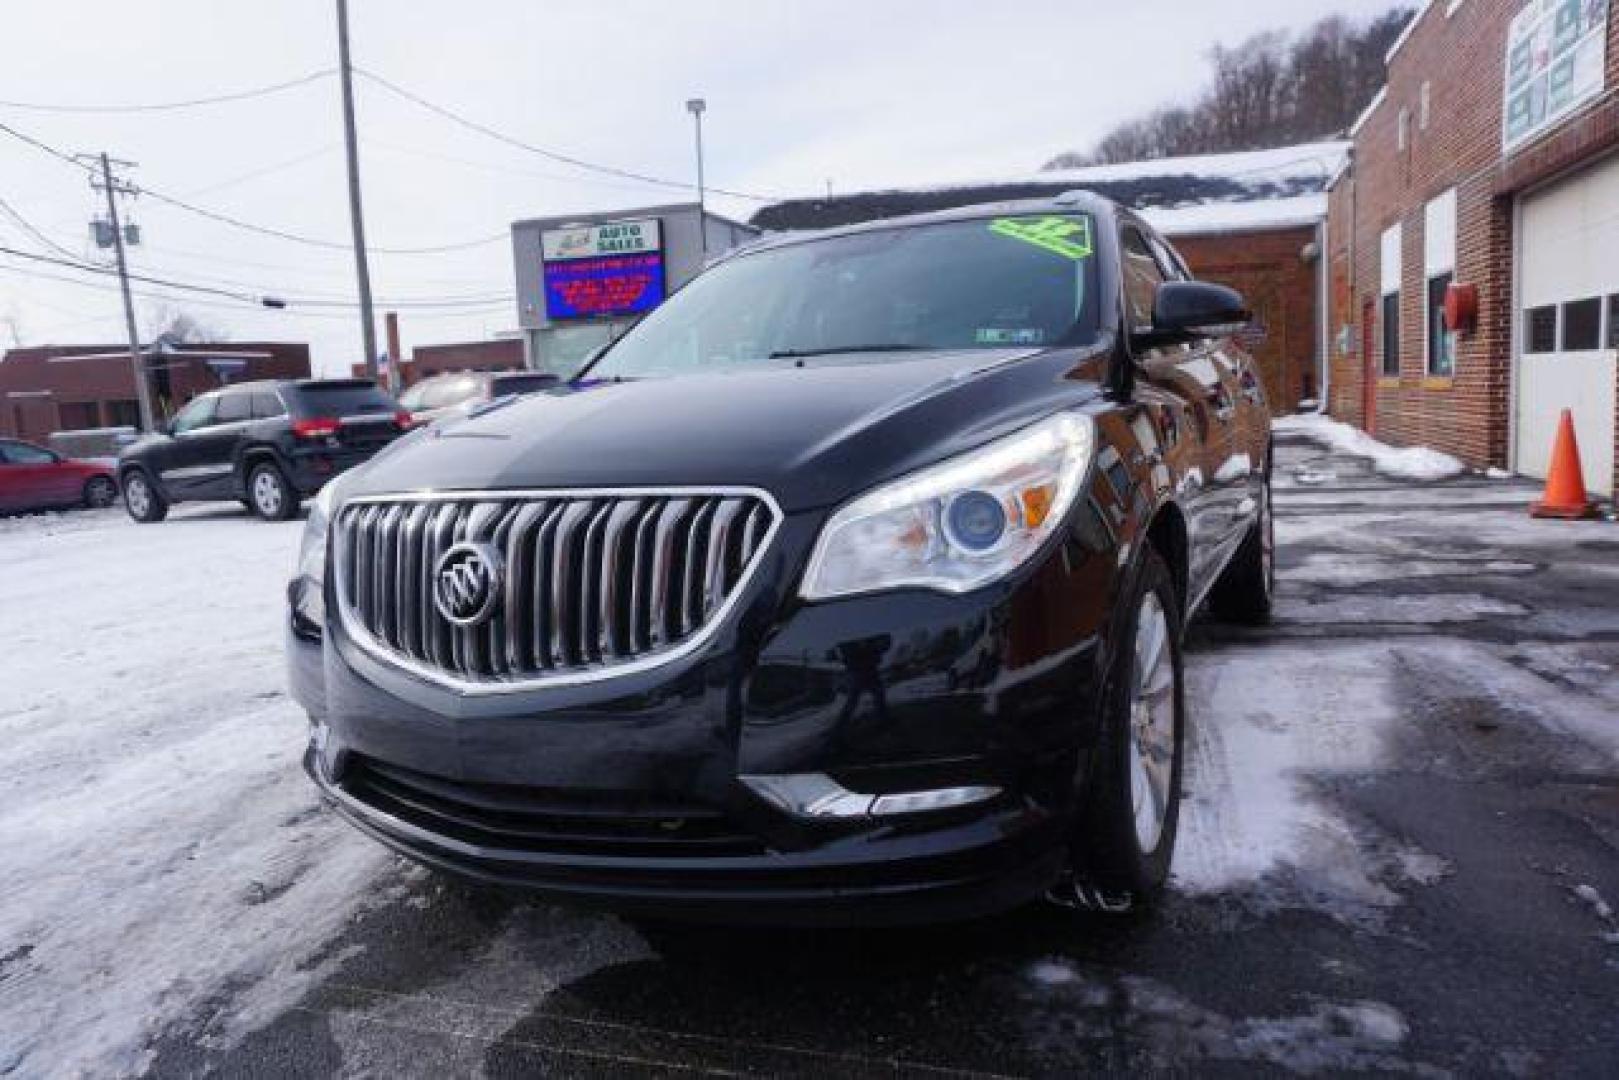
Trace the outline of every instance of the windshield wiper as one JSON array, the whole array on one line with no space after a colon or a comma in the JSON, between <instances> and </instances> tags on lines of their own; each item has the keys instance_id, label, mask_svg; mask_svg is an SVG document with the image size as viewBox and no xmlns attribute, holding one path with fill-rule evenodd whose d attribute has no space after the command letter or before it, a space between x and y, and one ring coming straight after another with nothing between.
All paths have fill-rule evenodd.
<instances>
[{"instance_id":1,"label":"windshield wiper","mask_svg":"<svg viewBox=\"0 0 1619 1080\"><path fill-rule=\"evenodd\" d=\"M923 345L896 343L880 343L876 344L857 344L815 349L799 350L793 349L776 351L769 354L768 359L798 359L840 354L868 352L885 352L926 351L931 347Z\"/></svg>"}]
</instances>

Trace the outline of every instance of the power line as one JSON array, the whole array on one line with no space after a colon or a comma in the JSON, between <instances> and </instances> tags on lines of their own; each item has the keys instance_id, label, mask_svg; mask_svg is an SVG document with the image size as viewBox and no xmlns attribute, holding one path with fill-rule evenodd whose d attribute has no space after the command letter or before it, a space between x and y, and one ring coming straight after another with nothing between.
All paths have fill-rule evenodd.
<instances>
[{"instance_id":1,"label":"power line","mask_svg":"<svg viewBox=\"0 0 1619 1080\"><path fill-rule=\"evenodd\" d=\"M212 193L269 175L287 170L329 153L336 148L336 144L327 144L294 157L241 174L185 193L185 197L192 198Z\"/></svg>"},{"instance_id":2,"label":"power line","mask_svg":"<svg viewBox=\"0 0 1619 1080\"><path fill-rule=\"evenodd\" d=\"M50 238L35 226L3 198L0 198L0 211L4 211L12 219L25 231L48 248L69 258L78 258L78 255Z\"/></svg>"},{"instance_id":3,"label":"power line","mask_svg":"<svg viewBox=\"0 0 1619 1080\"><path fill-rule=\"evenodd\" d=\"M658 186L683 190L695 190L696 185L590 161L535 145L490 127L418 95L381 76L355 65L355 73L396 95L458 125L505 144L548 159L590 171ZM765 202L778 202L780 197L754 194L710 186L712 192L752 201Z\"/></svg>"},{"instance_id":4,"label":"power line","mask_svg":"<svg viewBox=\"0 0 1619 1080\"><path fill-rule=\"evenodd\" d=\"M332 76L336 69L327 68L285 81L243 90L184 100L152 103L110 104L88 104L42 103L0 100L0 107L42 112L65 113L101 113L120 114L157 112L230 103L270 95L311 83Z\"/></svg>"},{"instance_id":5,"label":"power line","mask_svg":"<svg viewBox=\"0 0 1619 1080\"><path fill-rule=\"evenodd\" d=\"M264 298L240 292L208 286L174 281L131 272L127 276L132 280L173 289L225 297L253 304L260 304ZM34 253L0 245L0 253L31 261L69 268L83 272L116 276L116 269L73 259L67 259Z\"/></svg>"},{"instance_id":6,"label":"power line","mask_svg":"<svg viewBox=\"0 0 1619 1080\"><path fill-rule=\"evenodd\" d=\"M133 289L132 294L143 299L218 308L241 312L244 307L255 310L266 310L259 304L238 299L228 300L179 296L142 289ZM0 263L0 273L13 273L29 278L53 281L103 292L118 292L118 286L55 273ZM510 304L508 300L475 308L471 307L440 311L436 310L420 311L413 314L414 319L468 318L481 314L510 310ZM299 310L290 317L302 319L316 319L352 322L352 314L321 310Z\"/></svg>"},{"instance_id":7,"label":"power line","mask_svg":"<svg viewBox=\"0 0 1619 1080\"><path fill-rule=\"evenodd\" d=\"M230 299L252 306L310 308L358 308L358 301L339 297L285 297L246 292L132 272L130 280L161 287ZM442 297L404 297L379 299L378 304L408 310L431 309L484 308L509 305L515 301L513 295L502 293ZM74 259L55 258L0 245L0 254L104 276L116 275L116 269Z\"/></svg>"},{"instance_id":8,"label":"power line","mask_svg":"<svg viewBox=\"0 0 1619 1080\"><path fill-rule=\"evenodd\" d=\"M351 251L350 243L332 241L256 224L205 208L142 185L137 191L157 202L239 229L287 241L334 251ZM442 245L406 248L372 247L372 252L394 255L414 255L437 254L468 249L509 240L509 232L502 232L478 239ZM59 149L0 121L0 132L11 136L55 158L95 175L94 168Z\"/></svg>"}]
</instances>

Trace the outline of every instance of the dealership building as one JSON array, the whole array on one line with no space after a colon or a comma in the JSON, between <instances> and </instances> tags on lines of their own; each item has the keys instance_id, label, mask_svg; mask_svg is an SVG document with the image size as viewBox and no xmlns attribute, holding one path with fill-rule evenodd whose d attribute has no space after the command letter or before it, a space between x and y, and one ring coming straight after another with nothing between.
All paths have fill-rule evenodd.
<instances>
[{"instance_id":1,"label":"dealership building","mask_svg":"<svg viewBox=\"0 0 1619 1080\"><path fill-rule=\"evenodd\" d=\"M1594 493L1613 495L1616 482L1616 416L1619 406L1619 4L1614 0L1429 0L1388 54L1386 86L1352 129L1352 156L1329 190L1330 411L1391 443L1432 445L1478 467L1496 466L1543 478L1561 412L1568 408L1575 419L1585 480Z\"/></svg>"},{"instance_id":2,"label":"dealership building","mask_svg":"<svg viewBox=\"0 0 1619 1080\"><path fill-rule=\"evenodd\" d=\"M702 210L695 202L592 214L522 220L511 225L521 335L528 367L568 376L594 352L619 337L642 316L697 275L709 261L758 235L757 229Z\"/></svg>"}]
</instances>

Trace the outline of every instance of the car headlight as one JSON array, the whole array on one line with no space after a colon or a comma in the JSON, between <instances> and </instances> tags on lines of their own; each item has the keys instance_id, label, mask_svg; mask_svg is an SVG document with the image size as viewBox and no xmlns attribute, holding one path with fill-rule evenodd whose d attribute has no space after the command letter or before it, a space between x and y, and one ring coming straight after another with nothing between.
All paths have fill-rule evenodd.
<instances>
[{"instance_id":1,"label":"car headlight","mask_svg":"<svg viewBox=\"0 0 1619 1080\"><path fill-rule=\"evenodd\" d=\"M998 579L1023 564L1064 521L1084 481L1095 445L1094 423L1088 416L1064 412L985 446L877 488L838 509L824 527L812 554L801 591L805 599L818 600L901 587L921 587L959 595Z\"/></svg>"},{"instance_id":2,"label":"car headlight","mask_svg":"<svg viewBox=\"0 0 1619 1080\"><path fill-rule=\"evenodd\" d=\"M300 546L294 578L288 590L295 629L307 636L316 636L323 632L325 625L324 585L329 530L337 486L336 482L327 484L310 504Z\"/></svg>"}]
</instances>

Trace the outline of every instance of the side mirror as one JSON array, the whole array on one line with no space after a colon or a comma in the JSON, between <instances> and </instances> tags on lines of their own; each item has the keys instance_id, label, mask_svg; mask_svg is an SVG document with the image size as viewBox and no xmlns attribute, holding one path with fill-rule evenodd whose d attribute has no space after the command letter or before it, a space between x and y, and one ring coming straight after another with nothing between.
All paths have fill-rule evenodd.
<instances>
[{"instance_id":1,"label":"side mirror","mask_svg":"<svg viewBox=\"0 0 1619 1080\"><path fill-rule=\"evenodd\" d=\"M1240 292L1214 283L1193 282L1167 282L1157 287L1154 301L1153 324L1149 336L1152 344L1174 343L1197 337L1228 336L1247 328L1252 320L1252 314Z\"/></svg>"}]
</instances>

